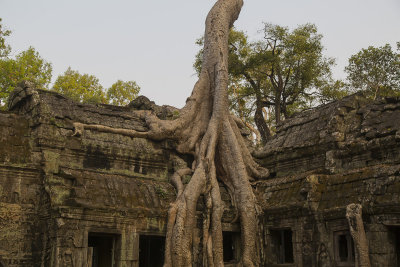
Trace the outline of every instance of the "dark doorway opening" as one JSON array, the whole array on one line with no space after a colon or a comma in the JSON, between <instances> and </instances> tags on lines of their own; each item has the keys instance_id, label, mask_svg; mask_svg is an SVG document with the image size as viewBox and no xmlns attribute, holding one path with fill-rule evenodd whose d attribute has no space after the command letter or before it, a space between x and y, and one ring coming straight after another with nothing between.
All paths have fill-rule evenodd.
<instances>
[{"instance_id":1,"label":"dark doorway opening","mask_svg":"<svg viewBox=\"0 0 400 267\"><path fill-rule=\"evenodd\" d=\"M115 258L116 252L115 254L116 242L119 236L115 235L102 233L89 233L88 238L88 262L89 266L94 267L111 267L115 266Z\"/></svg>"},{"instance_id":2,"label":"dark doorway opening","mask_svg":"<svg viewBox=\"0 0 400 267\"><path fill-rule=\"evenodd\" d=\"M234 263L238 261L240 253L239 249L240 247L240 234L236 232L223 232L223 261L226 263Z\"/></svg>"},{"instance_id":3,"label":"dark doorway opening","mask_svg":"<svg viewBox=\"0 0 400 267\"><path fill-rule=\"evenodd\" d=\"M348 261L349 256L348 239L346 235L339 235L338 238L338 243L339 257L341 262L345 262Z\"/></svg>"},{"instance_id":4,"label":"dark doorway opening","mask_svg":"<svg viewBox=\"0 0 400 267\"><path fill-rule=\"evenodd\" d=\"M395 250L397 261L397 265L395 266L400 267L400 227L396 227L394 233L395 233L394 237L395 235Z\"/></svg>"},{"instance_id":5,"label":"dark doorway opening","mask_svg":"<svg viewBox=\"0 0 400 267\"><path fill-rule=\"evenodd\" d=\"M392 257L392 261L397 261L392 263L392 265L396 267L400 267L400 227L396 227L392 226L394 227L389 227L389 235L390 243L393 244L394 248L393 251L395 254L393 258Z\"/></svg>"},{"instance_id":6,"label":"dark doorway opening","mask_svg":"<svg viewBox=\"0 0 400 267\"><path fill-rule=\"evenodd\" d=\"M276 263L278 264L293 263L294 261L293 252L292 235L292 231L289 229L279 229L275 230L270 230L271 238L272 249L274 254L276 257Z\"/></svg>"},{"instance_id":7,"label":"dark doorway opening","mask_svg":"<svg viewBox=\"0 0 400 267\"><path fill-rule=\"evenodd\" d=\"M139 267L162 267L164 262L165 238L164 236L141 235L139 242Z\"/></svg>"},{"instance_id":8,"label":"dark doorway opening","mask_svg":"<svg viewBox=\"0 0 400 267\"><path fill-rule=\"evenodd\" d=\"M340 266L354 265L355 260L355 256L354 243L349 231L339 231L334 233L335 255L335 260L337 265Z\"/></svg>"}]
</instances>

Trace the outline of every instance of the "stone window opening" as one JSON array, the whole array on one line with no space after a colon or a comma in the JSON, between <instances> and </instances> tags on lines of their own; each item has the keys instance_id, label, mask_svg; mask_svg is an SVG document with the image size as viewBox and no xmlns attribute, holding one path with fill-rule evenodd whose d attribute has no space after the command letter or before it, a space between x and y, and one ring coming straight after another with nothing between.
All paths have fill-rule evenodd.
<instances>
[{"instance_id":1,"label":"stone window opening","mask_svg":"<svg viewBox=\"0 0 400 267\"><path fill-rule=\"evenodd\" d=\"M88 251L87 256L88 262L87 266L94 267L112 267L116 266L116 258L118 253L116 253L117 243L119 239L118 235L103 233L88 233Z\"/></svg>"},{"instance_id":2,"label":"stone window opening","mask_svg":"<svg viewBox=\"0 0 400 267\"><path fill-rule=\"evenodd\" d=\"M223 260L225 264L225 266L229 266L229 264L234 264L239 262L240 256L240 233L234 232L223 231Z\"/></svg>"},{"instance_id":3,"label":"stone window opening","mask_svg":"<svg viewBox=\"0 0 400 267\"><path fill-rule=\"evenodd\" d=\"M139 242L139 267L162 267L164 263L165 237L164 236L148 235L140 235Z\"/></svg>"},{"instance_id":4,"label":"stone window opening","mask_svg":"<svg viewBox=\"0 0 400 267\"><path fill-rule=\"evenodd\" d=\"M354 266L355 262L355 256L354 243L351 236L349 231L339 231L334 233L335 260L338 267L339 266Z\"/></svg>"},{"instance_id":5,"label":"stone window opening","mask_svg":"<svg viewBox=\"0 0 400 267\"><path fill-rule=\"evenodd\" d=\"M291 229L273 229L275 230L270 230L271 242L272 250L273 254L275 257L275 263L278 264L285 264L294 263L293 249L292 234L293 236Z\"/></svg>"}]
</instances>

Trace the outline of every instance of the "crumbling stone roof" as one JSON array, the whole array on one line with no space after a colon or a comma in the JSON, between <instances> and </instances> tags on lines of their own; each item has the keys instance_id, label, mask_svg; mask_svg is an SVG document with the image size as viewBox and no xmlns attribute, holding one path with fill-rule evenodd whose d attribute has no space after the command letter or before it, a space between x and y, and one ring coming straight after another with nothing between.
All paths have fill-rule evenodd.
<instances>
[{"instance_id":1,"label":"crumbling stone roof","mask_svg":"<svg viewBox=\"0 0 400 267\"><path fill-rule=\"evenodd\" d=\"M278 126L276 135L263 149L254 153L262 164L270 168L278 176L315 170L325 173L338 173L343 171L382 163L389 160L392 164L394 159L387 155L397 149L400 138L400 98L386 98L374 101L367 99L361 94L354 94L343 99L297 114L293 117L286 120ZM370 159L362 158L365 153L370 154L375 150L386 146L386 155L370 155Z\"/></svg>"}]
</instances>

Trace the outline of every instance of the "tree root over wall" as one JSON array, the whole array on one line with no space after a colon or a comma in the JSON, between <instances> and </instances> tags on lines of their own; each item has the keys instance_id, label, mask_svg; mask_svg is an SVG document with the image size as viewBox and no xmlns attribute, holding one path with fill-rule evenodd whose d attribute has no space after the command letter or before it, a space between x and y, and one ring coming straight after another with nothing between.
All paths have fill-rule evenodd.
<instances>
[{"instance_id":1,"label":"tree root over wall","mask_svg":"<svg viewBox=\"0 0 400 267\"><path fill-rule=\"evenodd\" d=\"M234 22L238 17L243 4L243 0L218 0L207 16L202 69L199 78L185 106L180 111L180 116L173 121L161 120L149 111L141 111L141 115L149 127L149 132L136 132L131 130L115 129L99 125L87 125L76 123L75 128L77 133L87 129L118 133L134 137L143 137L155 140L172 139L177 141L177 152L194 155L194 165L176 171L172 178L172 182L177 190L177 197L175 202L170 205L168 219L164 267L193 266L193 239L196 226L196 208L199 197L203 194L205 201L205 206L203 228L203 266L223 266L222 225L221 220L224 209L219 188L219 181L224 183L236 207L240 221L242 242L241 259L242 265L247 267L260 265L260 249L258 240L258 219L259 211L250 181L257 178L265 178L269 176L268 170L259 167L253 159L240 133L240 128L244 126L239 120L229 113L227 92L228 84L228 33ZM188 184L184 187L181 177L188 174L193 174Z\"/></svg>"}]
</instances>

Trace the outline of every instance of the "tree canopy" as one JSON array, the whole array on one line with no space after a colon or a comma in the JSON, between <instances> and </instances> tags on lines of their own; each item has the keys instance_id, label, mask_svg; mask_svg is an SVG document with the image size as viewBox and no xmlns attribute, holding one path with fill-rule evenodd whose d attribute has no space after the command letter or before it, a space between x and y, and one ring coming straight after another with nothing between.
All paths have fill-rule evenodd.
<instances>
[{"instance_id":1,"label":"tree canopy","mask_svg":"<svg viewBox=\"0 0 400 267\"><path fill-rule=\"evenodd\" d=\"M6 29L4 29L4 27L1 22L2 22L2 18L0 18L0 59L1 59L8 56L11 50L11 46L6 43L5 37L9 36L11 33L11 31Z\"/></svg>"},{"instance_id":2,"label":"tree canopy","mask_svg":"<svg viewBox=\"0 0 400 267\"><path fill-rule=\"evenodd\" d=\"M106 97L103 88L98 79L93 75L85 74L81 74L77 71L73 70L69 67L62 75L58 76L53 86L53 90L66 96L78 102L89 103L95 104L96 103L106 103Z\"/></svg>"},{"instance_id":3,"label":"tree canopy","mask_svg":"<svg viewBox=\"0 0 400 267\"><path fill-rule=\"evenodd\" d=\"M343 83L332 79L331 68L334 64L334 60L323 55L322 35L318 33L316 26L312 24L301 25L291 31L286 27L265 23L262 31L265 36L259 41L249 42L247 35L243 31L231 30L229 37L229 75L230 81L229 88L231 108L243 121L255 124L264 143L270 138L272 127L295 112L311 106L315 103L325 102L340 98L348 93L343 88ZM194 66L199 73L201 63L202 51L197 54ZM196 42L201 45L202 38Z\"/></svg>"},{"instance_id":4,"label":"tree canopy","mask_svg":"<svg viewBox=\"0 0 400 267\"><path fill-rule=\"evenodd\" d=\"M117 105L125 105L137 97L140 90L140 88L135 81L126 81L119 80L106 90L103 87L100 83L98 78L93 75L85 74L81 74L77 71L73 70L69 67L65 73L59 76L54 83L53 90L62 94L78 102L95 104L99 103Z\"/></svg>"},{"instance_id":5,"label":"tree canopy","mask_svg":"<svg viewBox=\"0 0 400 267\"><path fill-rule=\"evenodd\" d=\"M29 47L28 50L19 53L14 59L7 57L0 59L0 101L3 106L10 92L23 80L32 82L37 88L48 89L52 75L52 65L41 57L37 51L33 47Z\"/></svg>"},{"instance_id":6,"label":"tree canopy","mask_svg":"<svg viewBox=\"0 0 400 267\"><path fill-rule=\"evenodd\" d=\"M113 84L109 89L108 87L107 94L106 92L108 102L113 105L126 105L136 98L137 97L140 90L140 88L135 81L129 81L125 82L121 80L119 80Z\"/></svg>"},{"instance_id":7,"label":"tree canopy","mask_svg":"<svg viewBox=\"0 0 400 267\"><path fill-rule=\"evenodd\" d=\"M367 48L360 51L356 54L351 56L348 64L345 69L348 75L347 77L349 84L354 91L365 91L368 96L374 99L378 97L387 96L400 96L400 53L393 51L391 45L387 44L385 46L379 47L370 46ZM397 50L400 51L400 43L397 43Z\"/></svg>"},{"instance_id":8,"label":"tree canopy","mask_svg":"<svg viewBox=\"0 0 400 267\"><path fill-rule=\"evenodd\" d=\"M4 28L2 24L2 20L0 17L0 109L4 109L9 93L23 80L30 81L38 88L47 89L50 83L52 75L52 65L41 57L37 51L32 47L30 47L26 50L16 55L15 58L10 57L11 46L6 43L6 37L10 36L11 31Z\"/></svg>"},{"instance_id":9,"label":"tree canopy","mask_svg":"<svg viewBox=\"0 0 400 267\"><path fill-rule=\"evenodd\" d=\"M14 58L10 57L11 47L6 42L6 38L11 34L11 30L5 30L0 17L0 108L4 110L6 101L11 91L23 80L32 82L36 88L45 89L50 89L63 94L79 102L90 103L94 104L99 103L110 103L114 105L125 105L137 97L140 87L133 81L123 81L119 80L115 83L106 91L103 88L98 79L94 75L82 74L69 68L63 74L58 76L54 84L53 88L49 88L52 76L52 65L40 56L39 52L32 47L20 53Z\"/></svg>"}]
</instances>

